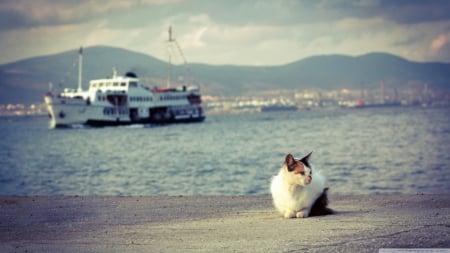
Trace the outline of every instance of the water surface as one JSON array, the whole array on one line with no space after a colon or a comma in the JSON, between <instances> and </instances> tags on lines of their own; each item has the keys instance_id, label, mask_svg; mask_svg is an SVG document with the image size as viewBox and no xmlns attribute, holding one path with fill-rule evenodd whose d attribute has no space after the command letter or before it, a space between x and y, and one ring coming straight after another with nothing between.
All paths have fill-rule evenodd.
<instances>
[{"instance_id":1,"label":"water surface","mask_svg":"<svg viewBox=\"0 0 450 253\"><path fill-rule=\"evenodd\" d=\"M270 178L277 173L287 152L299 157L313 150L312 165L327 176L333 193L350 194L406 193L450 193L450 108L397 107L393 108L371 108L356 110L317 110L293 112L208 116L204 123L157 126L139 125L120 127L60 129L49 130L47 117L0 117L0 195L248 195L269 193Z\"/></svg>"}]
</instances>

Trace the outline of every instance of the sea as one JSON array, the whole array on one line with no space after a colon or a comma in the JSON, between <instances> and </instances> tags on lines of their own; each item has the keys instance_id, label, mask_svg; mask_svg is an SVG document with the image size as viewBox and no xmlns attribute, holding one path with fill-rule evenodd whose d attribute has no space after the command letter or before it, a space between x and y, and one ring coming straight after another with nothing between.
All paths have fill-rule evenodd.
<instances>
[{"instance_id":1,"label":"sea","mask_svg":"<svg viewBox=\"0 0 450 253\"><path fill-rule=\"evenodd\" d=\"M80 126L68 129L49 129L49 119L45 116L15 117L0 117L0 195L6 196L65 195L106 195L119 196L168 195L172 196L221 195L250 195L269 194L270 179L280 170L286 155L290 153L299 158L313 151L311 159L313 170L320 170L328 179L332 194L411 194L450 193L450 107L392 107L386 108L343 109L317 109L300 111L215 115L208 115L203 123L160 125L139 125L97 128Z\"/></svg>"}]
</instances>

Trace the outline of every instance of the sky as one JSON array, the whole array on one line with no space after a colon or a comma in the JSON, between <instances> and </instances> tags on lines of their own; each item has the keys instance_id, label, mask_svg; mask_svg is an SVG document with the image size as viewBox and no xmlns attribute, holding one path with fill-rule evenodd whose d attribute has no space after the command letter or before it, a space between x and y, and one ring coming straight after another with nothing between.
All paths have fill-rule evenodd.
<instances>
[{"instance_id":1,"label":"sky","mask_svg":"<svg viewBox=\"0 0 450 253\"><path fill-rule=\"evenodd\" d=\"M167 59L166 42L168 38L168 27L172 26L173 36L181 47L188 62L222 65L282 65L315 55L341 54L355 56L373 52L391 53L413 61L428 62L435 61L450 62L450 0L134 0L2 0L0 6L0 64L7 63L36 56L48 55L95 45L105 45L123 48L147 54L163 60Z\"/></svg>"}]
</instances>

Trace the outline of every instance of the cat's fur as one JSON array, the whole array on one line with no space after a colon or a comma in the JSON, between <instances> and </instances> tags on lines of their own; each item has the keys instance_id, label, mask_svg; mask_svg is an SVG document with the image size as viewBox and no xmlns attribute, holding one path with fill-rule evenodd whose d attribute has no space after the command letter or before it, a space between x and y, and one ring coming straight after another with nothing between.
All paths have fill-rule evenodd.
<instances>
[{"instance_id":1,"label":"cat's fur","mask_svg":"<svg viewBox=\"0 0 450 253\"><path fill-rule=\"evenodd\" d=\"M324 215L334 213L331 209L327 208L328 201L327 194L328 186L325 177L318 171L314 170L314 174L309 161L312 152L301 159L297 160L290 154L285 157L285 161L281 169L277 175L272 178L271 185L271 190L274 206L285 218L305 218L312 215Z\"/></svg>"}]
</instances>

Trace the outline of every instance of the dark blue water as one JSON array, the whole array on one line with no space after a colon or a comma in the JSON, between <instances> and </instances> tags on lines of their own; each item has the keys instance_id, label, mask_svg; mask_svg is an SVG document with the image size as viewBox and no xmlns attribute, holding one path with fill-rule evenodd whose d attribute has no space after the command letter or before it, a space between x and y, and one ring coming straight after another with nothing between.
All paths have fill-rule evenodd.
<instances>
[{"instance_id":1,"label":"dark blue water","mask_svg":"<svg viewBox=\"0 0 450 253\"><path fill-rule=\"evenodd\" d=\"M315 169L319 169L328 177L332 192L346 194L410 193L450 193L450 108L397 107L393 108L371 108L356 110L317 110L294 112L209 116L204 123L157 126L146 126L140 125L124 127L66 129L49 130L47 117L0 117L0 195L245 195L269 193L270 178L277 173L287 153L292 153L298 157L313 150L312 162Z\"/></svg>"}]
</instances>

